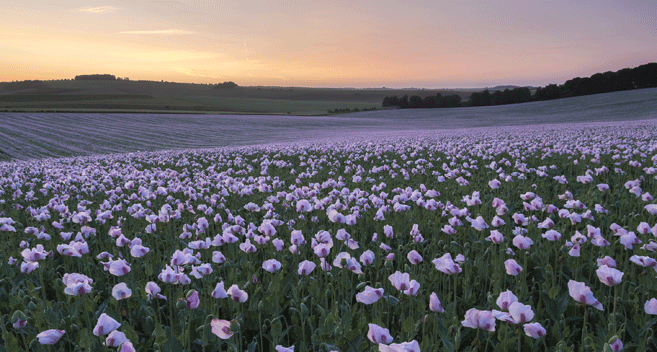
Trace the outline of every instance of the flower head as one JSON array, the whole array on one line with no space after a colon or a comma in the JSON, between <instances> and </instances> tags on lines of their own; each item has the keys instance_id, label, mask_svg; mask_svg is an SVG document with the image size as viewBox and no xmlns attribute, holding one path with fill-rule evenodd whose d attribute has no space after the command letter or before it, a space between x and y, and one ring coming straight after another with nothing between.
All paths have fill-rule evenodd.
<instances>
[{"instance_id":1,"label":"flower head","mask_svg":"<svg viewBox=\"0 0 657 352\"><path fill-rule=\"evenodd\" d=\"M231 323L227 320L213 319L211 322L211 332L220 338L225 340L230 338L233 334L230 328Z\"/></svg>"},{"instance_id":2,"label":"flower head","mask_svg":"<svg viewBox=\"0 0 657 352\"><path fill-rule=\"evenodd\" d=\"M602 311L604 310L602 304L594 297L592 292L590 288L586 286L583 282L578 282L571 279L568 283L569 292L570 296L578 302L584 304L588 305L592 305L593 307Z\"/></svg>"}]
</instances>

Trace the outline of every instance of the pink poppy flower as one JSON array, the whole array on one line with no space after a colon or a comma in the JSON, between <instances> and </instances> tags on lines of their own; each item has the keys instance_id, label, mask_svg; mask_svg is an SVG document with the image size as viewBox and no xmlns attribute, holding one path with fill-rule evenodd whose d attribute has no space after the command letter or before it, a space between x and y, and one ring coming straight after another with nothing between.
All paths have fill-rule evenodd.
<instances>
[{"instance_id":1,"label":"pink poppy flower","mask_svg":"<svg viewBox=\"0 0 657 352\"><path fill-rule=\"evenodd\" d=\"M509 275L516 276L522 271L522 267L513 259L509 259L504 262L507 274Z\"/></svg>"},{"instance_id":2,"label":"pink poppy flower","mask_svg":"<svg viewBox=\"0 0 657 352\"><path fill-rule=\"evenodd\" d=\"M389 280L396 289L400 291L404 291L408 289L410 286L410 278L408 273L402 273L399 271L397 271L389 276Z\"/></svg>"},{"instance_id":3,"label":"pink poppy flower","mask_svg":"<svg viewBox=\"0 0 657 352\"><path fill-rule=\"evenodd\" d=\"M53 345L58 342L65 332L65 330L51 329L39 333L36 337L41 345Z\"/></svg>"},{"instance_id":4,"label":"pink poppy flower","mask_svg":"<svg viewBox=\"0 0 657 352\"><path fill-rule=\"evenodd\" d=\"M562 235L558 232L554 230L548 230L546 233L542 234L542 237L551 241L557 241L561 239Z\"/></svg>"},{"instance_id":5,"label":"pink poppy flower","mask_svg":"<svg viewBox=\"0 0 657 352\"><path fill-rule=\"evenodd\" d=\"M447 234L451 235L456 233L456 230L450 225L446 225L440 230L443 232Z\"/></svg>"},{"instance_id":6,"label":"pink poppy flower","mask_svg":"<svg viewBox=\"0 0 657 352\"><path fill-rule=\"evenodd\" d=\"M199 307L200 301L198 293L196 290L192 290L191 294L188 294L186 300L186 304L187 308L191 309L195 309Z\"/></svg>"},{"instance_id":7,"label":"pink poppy flower","mask_svg":"<svg viewBox=\"0 0 657 352\"><path fill-rule=\"evenodd\" d=\"M37 268L39 267L39 262L22 262L21 265L21 273L26 274L28 274L32 272Z\"/></svg>"},{"instance_id":8,"label":"pink poppy flower","mask_svg":"<svg viewBox=\"0 0 657 352\"><path fill-rule=\"evenodd\" d=\"M394 338L390 334L388 329L379 326L375 324L368 324L369 328L367 335L368 339L372 342L378 344L388 344L392 342Z\"/></svg>"},{"instance_id":9,"label":"pink poppy flower","mask_svg":"<svg viewBox=\"0 0 657 352\"><path fill-rule=\"evenodd\" d=\"M657 315L657 299L655 298L653 298L645 302L644 307L644 311L648 314L653 315Z\"/></svg>"},{"instance_id":10,"label":"pink poppy flower","mask_svg":"<svg viewBox=\"0 0 657 352\"><path fill-rule=\"evenodd\" d=\"M106 314L102 313L98 320L96 325L93 330L93 333L95 336L106 335L115 330L122 325L121 324Z\"/></svg>"},{"instance_id":11,"label":"pink poppy flower","mask_svg":"<svg viewBox=\"0 0 657 352\"><path fill-rule=\"evenodd\" d=\"M136 352L136 351L133 345L130 341L127 341L120 345L120 347L119 352Z\"/></svg>"},{"instance_id":12,"label":"pink poppy flower","mask_svg":"<svg viewBox=\"0 0 657 352\"><path fill-rule=\"evenodd\" d=\"M386 238L392 238L393 236L393 230L392 226L388 225L385 225L384 228L384 234Z\"/></svg>"},{"instance_id":13,"label":"pink poppy flower","mask_svg":"<svg viewBox=\"0 0 657 352\"><path fill-rule=\"evenodd\" d=\"M495 179L494 179L490 181L489 180L488 184L491 189L497 189L501 186L501 182L499 180Z\"/></svg>"},{"instance_id":14,"label":"pink poppy flower","mask_svg":"<svg viewBox=\"0 0 657 352\"><path fill-rule=\"evenodd\" d=\"M578 302L583 304L590 305L599 310L604 311L602 304L594 297L592 292L590 288L586 286L583 282L578 282L573 280L569 280L568 284L569 292L570 296Z\"/></svg>"},{"instance_id":15,"label":"pink poppy flower","mask_svg":"<svg viewBox=\"0 0 657 352\"><path fill-rule=\"evenodd\" d=\"M429 307L432 312L436 312L443 313L444 309L442 305L435 292L431 292L433 293L430 296L430 302Z\"/></svg>"},{"instance_id":16,"label":"pink poppy flower","mask_svg":"<svg viewBox=\"0 0 657 352\"><path fill-rule=\"evenodd\" d=\"M325 244L324 243L320 243L313 248L315 255L320 258L326 257L330 252L330 248Z\"/></svg>"},{"instance_id":17,"label":"pink poppy flower","mask_svg":"<svg viewBox=\"0 0 657 352\"><path fill-rule=\"evenodd\" d=\"M367 285L363 292L356 294L356 300L361 303L368 304L372 304L376 302L383 296L384 290L383 288L375 289L368 285Z\"/></svg>"},{"instance_id":18,"label":"pink poppy flower","mask_svg":"<svg viewBox=\"0 0 657 352\"><path fill-rule=\"evenodd\" d=\"M485 239L486 241L490 241L496 244L502 243L504 240L504 236L499 231L495 230L491 230L490 232L490 236L486 237Z\"/></svg>"},{"instance_id":19,"label":"pink poppy flower","mask_svg":"<svg viewBox=\"0 0 657 352\"><path fill-rule=\"evenodd\" d=\"M308 212L312 210L313 208L309 201L305 199L300 199L302 200L297 201L296 206L296 211L299 212Z\"/></svg>"},{"instance_id":20,"label":"pink poppy flower","mask_svg":"<svg viewBox=\"0 0 657 352\"><path fill-rule=\"evenodd\" d=\"M520 324L528 322L532 320L534 316L534 313L530 306L517 302L513 302L509 307L509 313L513 319L516 324Z\"/></svg>"},{"instance_id":21,"label":"pink poppy flower","mask_svg":"<svg viewBox=\"0 0 657 352\"><path fill-rule=\"evenodd\" d=\"M373 262L375 258L375 254L371 250L367 250L360 256L360 260L363 265L366 266L371 265Z\"/></svg>"},{"instance_id":22,"label":"pink poppy flower","mask_svg":"<svg viewBox=\"0 0 657 352\"><path fill-rule=\"evenodd\" d=\"M211 294L211 297L218 299L221 298L225 298L229 297L224 287L224 282L222 281L218 283L217 283L215 288Z\"/></svg>"},{"instance_id":23,"label":"pink poppy flower","mask_svg":"<svg viewBox=\"0 0 657 352\"><path fill-rule=\"evenodd\" d=\"M598 277L600 281L604 284L608 286L613 286L621 283L624 273L614 268L609 267L606 265L601 265L596 271Z\"/></svg>"},{"instance_id":24,"label":"pink poppy flower","mask_svg":"<svg viewBox=\"0 0 657 352\"><path fill-rule=\"evenodd\" d=\"M616 261L612 258L608 256L603 257L605 258L601 258L597 259L597 265L600 266L606 265L607 266L611 268L615 268L617 265Z\"/></svg>"},{"instance_id":25,"label":"pink poppy flower","mask_svg":"<svg viewBox=\"0 0 657 352\"><path fill-rule=\"evenodd\" d=\"M651 204L644 206L645 209L652 215L657 215L657 204Z\"/></svg>"},{"instance_id":26,"label":"pink poppy flower","mask_svg":"<svg viewBox=\"0 0 657 352\"><path fill-rule=\"evenodd\" d=\"M265 270L271 273L273 273L277 271L281 268L281 263L275 259L271 259L263 262L262 267Z\"/></svg>"},{"instance_id":27,"label":"pink poppy flower","mask_svg":"<svg viewBox=\"0 0 657 352\"><path fill-rule=\"evenodd\" d=\"M493 218L492 222L491 220L491 226L495 227L499 227L506 224L506 222L502 219L496 215Z\"/></svg>"},{"instance_id":28,"label":"pink poppy flower","mask_svg":"<svg viewBox=\"0 0 657 352\"><path fill-rule=\"evenodd\" d=\"M417 296L417 295L419 292L420 284L415 280L411 280L409 284L409 288L403 291L404 294L411 296Z\"/></svg>"},{"instance_id":29,"label":"pink poppy flower","mask_svg":"<svg viewBox=\"0 0 657 352\"><path fill-rule=\"evenodd\" d=\"M533 242L531 238L520 235L516 236L515 236L512 242L514 246L516 246L518 249L525 250L529 249Z\"/></svg>"},{"instance_id":30,"label":"pink poppy flower","mask_svg":"<svg viewBox=\"0 0 657 352\"><path fill-rule=\"evenodd\" d=\"M609 342L609 346L613 352L618 352L622 350L623 348L623 344L621 340L616 337L614 341L610 343ZM613 337L612 338L613 340Z\"/></svg>"},{"instance_id":31,"label":"pink poppy flower","mask_svg":"<svg viewBox=\"0 0 657 352\"><path fill-rule=\"evenodd\" d=\"M230 326L231 325L230 321L217 319L213 319L211 322L211 332L220 338L224 340L229 339L233 335L233 331L231 331Z\"/></svg>"},{"instance_id":32,"label":"pink poppy flower","mask_svg":"<svg viewBox=\"0 0 657 352\"><path fill-rule=\"evenodd\" d=\"M495 319L491 311L481 311L474 308L470 308L465 314L465 320L461 322L462 326L471 328L475 329L480 328L491 332L495 331Z\"/></svg>"},{"instance_id":33,"label":"pink poppy flower","mask_svg":"<svg viewBox=\"0 0 657 352\"><path fill-rule=\"evenodd\" d=\"M409 342L405 342L398 344L393 344L387 345L383 344L379 344L379 351L382 352L420 352L419 343L415 340Z\"/></svg>"},{"instance_id":34,"label":"pink poppy flower","mask_svg":"<svg viewBox=\"0 0 657 352\"><path fill-rule=\"evenodd\" d=\"M121 332L117 330L113 330L107 337L105 343L106 346L113 347L118 347L122 344L128 341L127 337L126 337L125 333Z\"/></svg>"},{"instance_id":35,"label":"pink poppy flower","mask_svg":"<svg viewBox=\"0 0 657 352\"><path fill-rule=\"evenodd\" d=\"M497 301L496 299L496 304L504 311L508 311L511 304L518 302L518 298L509 290L506 291L499 294Z\"/></svg>"},{"instance_id":36,"label":"pink poppy flower","mask_svg":"<svg viewBox=\"0 0 657 352\"><path fill-rule=\"evenodd\" d=\"M634 262L636 264L640 265L644 267L648 267L655 268L656 272L657 270L657 261L654 259L647 256L640 256L634 255L630 257L630 261Z\"/></svg>"},{"instance_id":37,"label":"pink poppy flower","mask_svg":"<svg viewBox=\"0 0 657 352\"><path fill-rule=\"evenodd\" d=\"M529 324L524 324L523 328L525 332L526 335L534 338L537 339L545 335L546 334L546 330L544 329L540 323L527 323Z\"/></svg>"},{"instance_id":38,"label":"pink poppy flower","mask_svg":"<svg viewBox=\"0 0 657 352\"><path fill-rule=\"evenodd\" d=\"M292 244L297 245L301 245L306 243L306 242L301 231L296 230L291 232L291 240Z\"/></svg>"},{"instance_id":39,"label":"pink poppy flower","mask_svg":"<svg viewBox=\"0 0 657 352\"><path fill-rule=\"evenodd\" d=\"M444 273L449 275L459 273L463 270L453 261L450 253L446 253L440 258L434 259L432 262L435 266L436 269Z\"/></svg>"},{"instance_id":40,"label":"pink poppy flower","mask_svg":"<svg viewBox=\"0 0 657 352\"><path fill-rule=\"evenodd\" d=\"M159 286L155 283L155 282L151 281L146 284L145 289L146 294L147 292L147 299L151 299L154 297L160 299L167 299L166 297L160 294L161 290Z\"/></svg>"},{"instance_id":41,"label":"pink poppy flower","mask_svg":"<svg viewBox=\"0 0 657 352\"><path fill-rule=\"evenodd\" d=\"M407 255L407 257L410 263L415 265L423 261L423 259L419 253L415 250L411 250Z\"/></svg>"},{"instance_id":42,"label":"pink poppy flower","mask_svg":"<svg viewBox=\"0 0 657 352\"><path fill-rule=\"evenodd\" d=\"M310 274L315 269L316 265L316 264L310 261L306 260L302 261L304 262L299 263L298 274L301 275L306 276Z\"/></svg>"},{"instance_id":43,"label":"pink poppy flower","mask_svg":"<svg viewBox=\"0 0 657 352\"><path fill-rule=\"evenodd\" d=\"M233 284L227 291L227 294L231 296L231 299L237 302L243 303L244 302L248 299L248 294L245 290L240 290L237 285Z\"/></svg>"},{"instance_id":44,"label":"pink poppy flower","mask_svg":"<svg viewBox=\"0 0 657 352\"><path fill-rule=\"evenodd\" d=\"M12 322L12 327L17 330L25 328L27 324L27 321L20 318L18 318L13 324Z\"/></svg>"},{"instance_id":45,"label":"pink poppy flower","mask_svg":"<svg viewBox=\"0 0 657 352\"><path fill-rule=\"evenodd\" d=\"M112 290L112 296L117 300L128 298L131 296L132 292L127 286L125 283L119 283L114 286Z\"/></svg>"},{"instance_id":46,"label":"pink poppy flower","mask_svg":"<svg viewBox=\"0 0 657 352\"><path fill-rule=\"evenodd\" d=\"M122 276L130 272L130 267L127 262L126 262L122 259L121 259L114 261L110 259L109 268L109 272L113 275L118 276Z\"/></svg>"}]
</instances>

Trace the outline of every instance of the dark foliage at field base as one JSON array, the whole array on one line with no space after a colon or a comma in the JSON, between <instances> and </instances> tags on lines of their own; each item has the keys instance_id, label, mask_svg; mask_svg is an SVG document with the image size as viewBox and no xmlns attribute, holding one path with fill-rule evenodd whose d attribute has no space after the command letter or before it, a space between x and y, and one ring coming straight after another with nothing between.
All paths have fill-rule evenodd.
<instances>
[{"instance_id":1,"label":"dark foliage at field base","mask_svg":"<svg viewBox=\"0 0 657 352\"><path fill-rule=\"evenodd\" d=\"M540 101L628 90L657 87L657 63L650 63L633 68L625 68L615 72L610 71L602 73L597 73L589 77L577 77L567 81L561 85L552 84L537 88L533 96L529 88L523 87L495 91L492 93L488 90L473 93L465 103L457 96L443 96L439 94L422 98L413 94L410 98L406 95L401 98L394 96L387 96L383 99L382 107L411 108L436 108L501 105L524 103L534 101Z\"/></svg>"}]
</instances>

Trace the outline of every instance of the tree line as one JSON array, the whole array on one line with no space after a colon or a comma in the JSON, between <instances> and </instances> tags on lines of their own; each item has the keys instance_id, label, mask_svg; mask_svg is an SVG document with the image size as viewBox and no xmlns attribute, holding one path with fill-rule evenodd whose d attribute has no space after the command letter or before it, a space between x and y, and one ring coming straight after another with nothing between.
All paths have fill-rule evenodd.
<instances>
[{"instance_id":1,"label":"tree line","mask_svg":"<svg viewBox=\"0 0 657 352\"><path fill-rule=\"evenodd\" d=\"M615 72L610 71L602 73L597 73L589 77L578 77L568 80L563 85L552 84L537 88L533 95L528 87L520 87L512 89L498 90L492 93L488 90L472 93L467 101L461 102L461 98L457 95L441 96L440 92L435 96L422 97L415 95L410 97L406 95L400 98L396 96L386 96L382 103L382 107L413 108L443 108L473 106L485 106L514 104L596 94L627 90L657 87L657 63L649 63L633 68L625 68Z\"/></svg>"},{"instance_id":2,"label":"tree line","mask_svg":"<svg viewBox=\"0 0 657 352\"><path fill-rule=\"evenodd\" d=\"M382 107L390 107L395 106L402 109L409 108L440 108L461 107L461 97L455 94L447 96L442 96L439 92L434 96L421 97L416 95L411 96L405 95L399 99L397 96L386 96L383 100Z\"/></svg>"},{"instance_id":3,"label":"tree line","mask_svg":"<svg viewBox=\"0 0 657 352\"><path fill-rule=\"evenodd\" d=\"M597 73L589 77L577 77L567 81L561 85L551 84L542 88L538 88L534 94L534 100L549 100L570 97L637 89L657 87L657 63L650 63L633 68L625 68L615 72L610 71L602 73Z\"/></svg>"},{"instance_id":4,"label":"tree line","mask_svg":"<svg viewBox=\"0 0 657 352\"><path fill-rule=\"evenodd\" d=\"M218 83L213 86L214 89L226 89L235 88L239 86L235 83L231 81L227 81L229 82Z\"/></svg>"}]
</instances>

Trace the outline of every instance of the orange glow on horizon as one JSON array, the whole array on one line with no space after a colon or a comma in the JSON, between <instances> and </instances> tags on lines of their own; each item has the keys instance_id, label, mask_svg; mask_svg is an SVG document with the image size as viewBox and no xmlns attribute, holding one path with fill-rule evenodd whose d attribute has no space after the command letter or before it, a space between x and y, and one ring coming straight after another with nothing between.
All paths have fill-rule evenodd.
<instances>
[{"instance_id":1,"label":"orange glow on horizon","mask_svg":"<svg viewBox=\"0 0 657 352\"><path fill-rule=\"evenodd\" d=\"M217 4L172 2L166 6L140 1L135 2L117 1L112 4L82 7L68 0L55 5L32 0L25 3L10 3L0 17L0 81L70 79L79 74L107 73L136 80L206 83L233 81L241 85L340 87L480 87L500 84L539 85L562 82L573 77L635 66L652 61L657 57L657 26L646 21L645 12L657 9L653 3L626 7L609 3L595 8L558 0L559 6L529 7L515 0L508 4L473 4L464 2L436 5L430 1L414 0L402 5L385 2L342 2L319 4L309 1L264 3L254 0L228 1Z\"/></svg>"}]
</instances>

